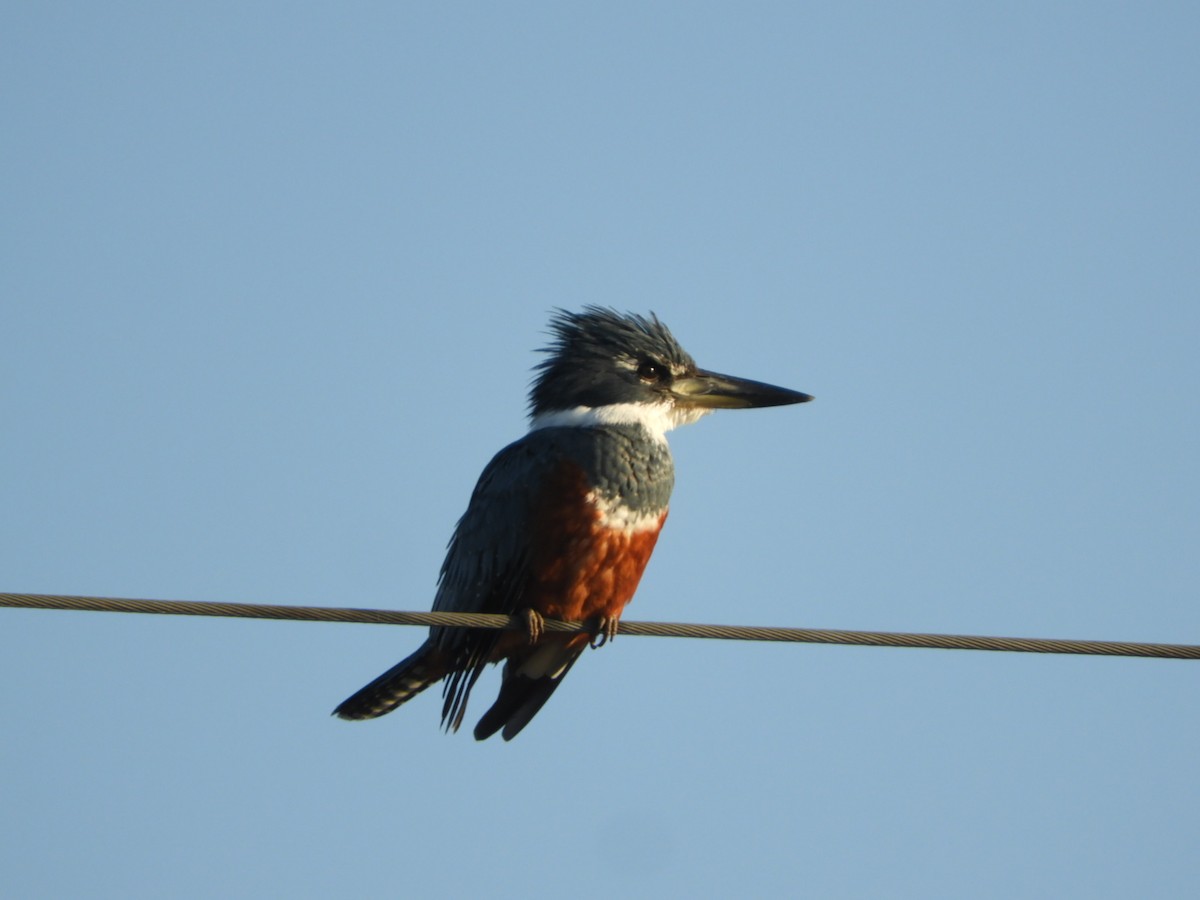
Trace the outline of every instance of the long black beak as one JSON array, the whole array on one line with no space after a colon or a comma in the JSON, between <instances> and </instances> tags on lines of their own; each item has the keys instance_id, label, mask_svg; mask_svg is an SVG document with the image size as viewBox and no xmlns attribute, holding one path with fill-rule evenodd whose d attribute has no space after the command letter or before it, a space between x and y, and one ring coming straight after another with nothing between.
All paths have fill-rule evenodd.
<instances>
[{"instance_id":1,"label":"long black beak","mask_svg":"<svg viewBox=\"0 0 1200 900\"><path fill-rule=\"evenodd\" d=\"M672 383L670 389L679 405L709 409L735 409L769 407L807 402L813 399L812 395L760 382L699 370L692 374L675 379Z\"/></svg>"}]
</instances>

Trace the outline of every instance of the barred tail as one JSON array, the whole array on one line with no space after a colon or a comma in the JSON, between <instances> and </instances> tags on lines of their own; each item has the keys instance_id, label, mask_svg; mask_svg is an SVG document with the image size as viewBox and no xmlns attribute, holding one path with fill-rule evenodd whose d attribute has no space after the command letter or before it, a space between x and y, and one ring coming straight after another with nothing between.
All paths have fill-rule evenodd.
<instances>
[{"instance_id":1,"label":"barred tail","mask_svg":"<svg viewBox=\"0 0 1200 900\"><path fill-rule=\"evenodd\" d=\"M361 720L375 718L390 712L430 686L441 680L447 673L447 667L440 658L442 654L427 642L414 653L345 700L334 711L334 715L347 720Z\"/></svg>"}]
</instances>

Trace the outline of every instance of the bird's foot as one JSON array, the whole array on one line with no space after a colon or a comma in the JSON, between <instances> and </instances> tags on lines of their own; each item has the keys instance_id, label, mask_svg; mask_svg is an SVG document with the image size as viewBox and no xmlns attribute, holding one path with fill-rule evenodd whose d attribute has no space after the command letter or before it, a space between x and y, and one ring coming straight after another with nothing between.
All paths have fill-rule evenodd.
<instances>
[{"instance_id":1,"label":"bird's foot","mask_svg":"<svg viewBox=\"0 0 1200 900\"><path fill-rule=\"evenodd\" d=\"M529 643L534 644L538 642L545 630L544 617L538 612L531 608L526 608L519 613L525 619L525 625L529 638Z\"/></svg>"},{"instance_id":2,"label":"bird's foot","mask_svg":"<svg viewBox=\"0 0 1200 900\"><path fill-rule=\"evenodd\" d=\"M617 635L619 628L619 617L600 616L592 621L590 647L595 650L605 645Z\"/></svg>"}]
</instances>

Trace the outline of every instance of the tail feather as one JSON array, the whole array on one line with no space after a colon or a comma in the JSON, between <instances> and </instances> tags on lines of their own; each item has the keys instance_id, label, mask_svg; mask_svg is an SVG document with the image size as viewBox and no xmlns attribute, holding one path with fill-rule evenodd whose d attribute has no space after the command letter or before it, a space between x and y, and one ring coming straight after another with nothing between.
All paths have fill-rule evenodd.
<instances>
[{"instance_id":1,"label":"tail feather","mask_svg":"<svg viewBox=\"0 0 1200 900\"><path fill-rule=\"evenodd\" d=\"M342 702L334 711L334 715L347 720L364 720L378 717L390 712L446 676L448 670L441 653L427 641L421 648Z\"/></svg>"},{"instance_id":2,"label":"tail feather","mask_svg":"<svg viewBox=\"0 0 1200 900\"><path fill-rule=\"evenodd\" d=\"M495 702L478 722L473 733L476 740L484 740L501 730L503 739L508 742L521 731L548 700L588 644L585 640L576 644L545 645L524 661L510 660L505 668L500 692Z\"/></svg>"}]
</instances>

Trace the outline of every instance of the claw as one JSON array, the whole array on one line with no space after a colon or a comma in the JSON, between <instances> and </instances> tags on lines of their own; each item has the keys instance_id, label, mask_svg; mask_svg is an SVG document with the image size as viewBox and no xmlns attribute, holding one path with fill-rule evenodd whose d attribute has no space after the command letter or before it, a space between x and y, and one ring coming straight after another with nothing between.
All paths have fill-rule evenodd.
<instances>
[{"instance_id":1,"label":"claw","mask_svg":"<svg viewBox=\"0 0 1200 900\"><path fill-rule=\"evenodd\" d=\"M595 621L595 625L592 631L592 637L589 644L592 649L597 649L614 639L619 629L619 619L615 617L600 616Z\"/></svg>"},{"instance_id":2,"label":"claw","mask_svg":"<svg viewBox=\"0 0 1200 900\"><path fill-rule=\"evenodd\" d=\"M526 629L528 633L530 644L536 644L544 632L544 617L534 609L530 608L525 608L521 613L525 620Z\"/></svg>"}]
</instances>

